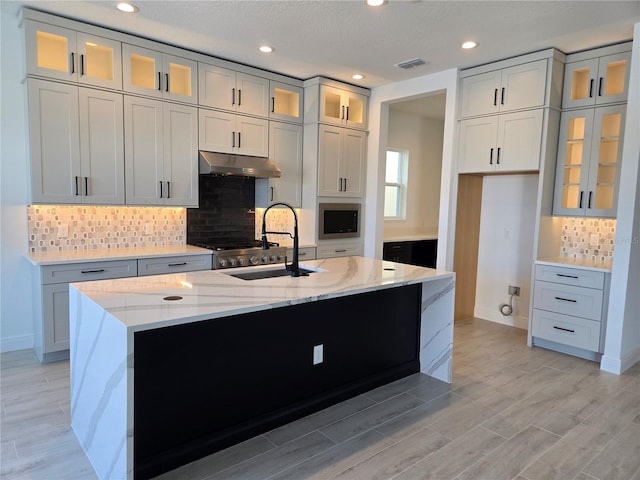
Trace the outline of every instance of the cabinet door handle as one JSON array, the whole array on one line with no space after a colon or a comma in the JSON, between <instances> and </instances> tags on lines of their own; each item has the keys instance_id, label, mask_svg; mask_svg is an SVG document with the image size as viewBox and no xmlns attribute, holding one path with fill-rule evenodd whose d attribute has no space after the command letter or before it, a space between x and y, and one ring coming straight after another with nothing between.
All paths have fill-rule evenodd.
<instances>
[{"instance_id":1,"label":"cabinet door handle","mask_svg":"<svg viewBox=\"0 0 640 480\"><path fill-rule=\"evenodd\" d=\"M504 105L505 87L502 87L501 92L501 105Z\"/></svg>"},{"instance_id":2,"label":"cabinet door handle","mask_svg":"<svg viewBox=\"0 0 640 480\"><path fill-rule=\"evenodd\" d=\"M168 264L168 267L172 267L185 266L187 265L187 262L183 262L179 263L172 263Z\"/></svg>"},{"instance_id":3,"label":"cabinet door handle","mask_svg":"<svg viewBox=\"0 0 640 480\"><path fill-rule=\"evenodd\" d=\"M232 88L232 105L235 105L235 88Z\"/></svg>"},{"instance_id":4,"label":"cabinet door handle","mask_svg":"<svg viewBox=\"0 0 640 480\"><path fill-rule=\"evenodd\" d=\"M82 53L80 56L80 75L83 76L84 76L85 72L84 71L84 56Z\"/></svg>"},{"instance_id":5,"label":"cabinet door handle","mask_svg":"<svg viewBox=\"0 0 640 480\"><path fill-rule=\"evenodd\" d=\"M555 329L560 330L572 333L575 333L575 330L565 328L554 326L552 327Z\"/></svg>"},{"instance_id":6,"label":"cabinet door handle","mask_svg":"<svg viewBox=\"0 0 640 480\"><path fill-rule=\"evenodd\" d=\"M299 252L299 256L306 256L307 254L307 252Z\"/></svg>"},{"instance_id":7,"label":"cabinet door handle","mask_svg":"<svg viewBox=\"0 0 640 480\"><path fill-rule=\"evenodd\" d=\"M499 165L500 163L500 155L501 147L498 147L497 150L496 160L496 164Z\"/></svg>"},{"instance_id":8,"label":"cabinet door handle","mask_svg":"<svg viewBox=\"0 0 640 480\"><path fill-rule=\"evenodd\" d=\"M345 107L343 106L341 106L341 110L342 114L341 115L341 119L344 120L345 118Z\"/></svg>"},{"instance_id":9,"label":"cabinet door handle","mask_svg":"<svg viewBox=\"0 0 640 480\"><path fill-rule=\"evenodd\" d=\"M85 191L85 196L88 196L88 177L84 177Z\"/></svg>"},{"instance_id":10,"label":"cabinet door handle","mask_svg":"<svg viewBox=\"0 0 640 480\"><path fill-rule=\"evenodd\" d=\"M604 78L603 77L599 77L599 83L598 92L598 96L602 96L602 92L603 82Z\"/></svg>"},{"instance_id":11,"label":"cabinet door handle","mask_svg":"<svg viewBox=\"0 0 640 480\"><path fill-rule=\"evenodd\" d=\"M583 206L583 199L584 191L580 191L579 202L579 208L581 209Z\"/></svg>"},{"instance_id":12,"label":"cabinet door handle","mask_svg":"<svg viewBox=\"0 0 640 480\"><path fill-rule=\"evenodd\" d=\"M493 165L493 156L494 148L491 148L490 151L490 165Z\"/></svg>"},{"instance_id":13,"label":"cabinet door handle","mask_svg":"<svg viewBox=\"0 0 640 480\"><path fill-rule=\"evenodd\" d=\"M348 122L349 118L349 106L346 106L346 119Z\"/></svg>"},{"instance_id":14,"label":"cabinet door handle","mask_svg":"<svg viewBox=\"0 0 640 480\"><path fill-rule=\"evenodd\" d=\"M498 89L496 89L498 88L494 89L494 100L493 102L494 106L497 106L497 97Z\"/></svg>"},{"instance_id":15,"label":"cabinet door handle","mask_svg":"<svg viewBox=\"0 0 640 480\"><path fill-rule=\"evenodd\" d=\"M232 148L235 148L235 132L232 132Z\"/></svg>"},{"instance_id":16,"label":"cabinet door handle","mask_svg":"<svg viewBox=\"0 0 640 480\"><path fill-rule=\"evenodd\" d=\"M346 193L347 189L347 179L345 176L344 181L344 190Z\"/></svg>"},{"instance_id":17,"label":"cabinet door handle","mask_svg":"<svg viewBox=\"0 0 640 480\"><path fill-rule=\"evenodd\" d=\"M71 54L71 74L74 74L75 72L75 54L73 51Z\"/></svg>"},{"instance_id":18,"label":"cabinet door handle","mask_svg":"<svg viewBox=\"0 0 640 480\"><path fill-rule=\"evenodd\" d=\"M569 299L561 297L556 296L555 299L561 301L573 303L577 303L577 300L573 299Z\"/></svg>"},{"instance_id":19,"label":"cabinet door handle","mask_svg":"<svg viewBox=\"0 0 640 480\"><path fill-rule=\"evenodd\" d=\"M170 191L170 181L167 181L167 197L165 198L171 198Z\"/></svg>"},{"instance_id":20,"label":"cabinet door handle","mask_svg":"<svg viewBox=\"0 0 640 480\"><path fill-rule=\"evenodd\" d=\"M163 198L163 184L162 186L163 182L161 181L159 182L160 186L160 198Z\"/></svg>"},{"instance_id":21,"label":"cabinet door handle","mask_svg":"<svg viewBox=\"0 0 640 480\"><path fill-rule=\"evenodd\" d=\"M273 201L274 199L274 187L272 187L274 186L270 187L270 201Z\"/></svg>"},{"instance_id":22,"label":"cabinet door handle","mask_svg":"<svg viewBox=\"0 0 640 480\"><path fill-rule=\"evenodd\" d=\"M157 89L158 91L162 91L162 81L161 72L159 72L157 73L158 79L158 85Z\"/></svg>"},{"instance_id":23,"label":"cabinet door handle","mask_svg":"<svg viewBox=\"0 0 640 480\"><path fill-rule=\"evenodd\" d=\"M75 194L73 195L77 196L79 195L78 182L79 177L77 176L75 176Z\"/></svg>"},{"instance_id":24,"label":"cabinet door handle","mask_svg":"<svg viewBox=\"0 0 640 480\"><path fill-rule=\"evenodd\" d=\"M275 97L272 97L272 107L271 112L274 113L275 111Z\"/></svg>"},{"instance_id":25,"label":"cabinet door handle","mask_svg":"<svg viewBox=\"0 0 640 480\"><path fill-rule=\"evenodd\" d=\"M574 275L562 274L556 273L556 276L566 278L578 279L579 277Z\"/></svg>"},{"instance_id":26,"label":"cabinet door handle","mask_svg":"<svg viewBox=\"0 0 640 480\"><path fill-rule=\"evenodd\" d=\"M587 208L590 209L592 208L592 201L593 191L589 191L588 204Z\"/></svg>"},{"instance_id":27,"label":"cabinet door handle","mask_svg":"<svg viewBox=\"0 0 640 480\"><path fill-rule=\"evenodd\" d=\"M238 148L241 148L241 132L239 132L237 133L238 139Z\"/></svg>"},{"instance_id":28,"label":"cabinet door handle","mask_svg":"<svg viewBox=\"0 0 640 480\"><path fill-rule=\"evenodd\" d=\"M593 92L594 80L592 77L590 80L589 95L590 98L594 97L593 96Z\"/></svg>"},{"instance_id":29,"label":"cabinet door handle","mask_svg":"<svg viewBox=\"0 0 640 480\"><path fill-rule=\"evenodd\" d=\"M165 75L165 91L168 92L170 91L169 79L169 75L167 72Z\"/></svg>"},{"instance_id":30,"label":"cabinet door handle","mask_svg":"<svg viewBox=\"0 0 640 480\"><path fill-rule=\"evenodd\" d=\"M85 274L102 273L106 271L103 269L94 269L92 270L83 270L82 269L81 274Z\"/></svg>"},{"instance_id":31,"label":"cabinet door handle","mask_svg":"<svg viewBox=\"0 0 640 480\"><path fill-rule=\"evenodd\" d=\"M241 89L239 89L238 92L238 106L241 106Z\"/></svg>"}]
</instances>

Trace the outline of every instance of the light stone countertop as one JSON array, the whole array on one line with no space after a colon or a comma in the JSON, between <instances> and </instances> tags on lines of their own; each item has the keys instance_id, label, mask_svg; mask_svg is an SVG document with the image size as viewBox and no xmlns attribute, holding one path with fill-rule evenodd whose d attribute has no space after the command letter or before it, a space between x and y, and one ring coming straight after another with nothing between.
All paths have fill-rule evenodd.
<instances>
[{"instance_id":1,"label":"light stone countertop","mask_svg":"<svg viewBox=\"0 0 640 480\"><path fill-rule=\"evenodd\" d=\"M132 332L228 316L361 293L392 287L445 279L455 280L455 273L361 257L342 257L319 260L305 261L300 265L317 271L306 277L293 278L288 276L256 280L243 280L229 275L248 271L254 272L260 269L275 269L272 265L221 270L213 270L77 283L71 284L71 288L76 289L114 317ZM170 296L180 296L180 300L164 300Z\"/></svg>"},{"instance_id":2,"label":"light stone countertop","mask_svg":"<svg viewBox=\"0 0 640 480\"><path fill-rule=\"evenodd\" d=\"M410 241L433 240L438 240L438 234L399 234L397 235L390 235L384 237L383 242L397 242Z\"/></svg>"},{"instance_id":3,"label":"light stone countertop","mask_svg":"<svg viewBox=\"0 0 640 480\"><path fill-rule=\"evenodd\" d=\"M612 268L612 261L599 261L583 259L577 259L566 257L557 257L547 258L536 260L536 264L567 267L580 269L600 271L610 273Z\"/></svg>"},{"instance_id":4,"label":"light stone countertop","mask_svg":"<svg viewBox=\"0 0 640 480\"><path fill-rule=\"evenodd\" d=\"M207 249L188 245L175 245L170 246L123 248L117 248L68 251L55 251L36 254L30 254L28 258L32 264L41 266L48 265L70 264L74 263L116 260L124 260L191 255L211 255L213 252Z\"/></svg>"}]
</instances>

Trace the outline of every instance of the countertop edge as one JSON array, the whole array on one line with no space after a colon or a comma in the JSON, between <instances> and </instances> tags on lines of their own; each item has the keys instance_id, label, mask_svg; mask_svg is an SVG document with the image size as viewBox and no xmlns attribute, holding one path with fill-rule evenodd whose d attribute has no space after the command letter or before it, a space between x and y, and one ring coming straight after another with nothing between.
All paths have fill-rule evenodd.
<instances>
[{"instance_id":1,"label":"countertop edge","mask_svg":"<svg viewBox=\"0 0 640 480\"><path fill-rule=\"evenodd\" d=\"M612 269L612 262L597 262L589 260L583 260L558 257L548 258L536 260L534 262L535 264L544 265L557 266L584 270L599 271L607 273L611 273Z\"/></svg>"}]
</instances>

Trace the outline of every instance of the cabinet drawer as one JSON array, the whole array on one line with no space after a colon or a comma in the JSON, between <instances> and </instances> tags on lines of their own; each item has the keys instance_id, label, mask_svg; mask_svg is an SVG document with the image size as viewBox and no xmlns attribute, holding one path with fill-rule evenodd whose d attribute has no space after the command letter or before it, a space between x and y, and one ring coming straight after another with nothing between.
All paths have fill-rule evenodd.
<instances>
[{"instance_id":1,"label":"cabinet drawer","mask_svg":"<svg viewBox=\"0 0 640 480\"><path fill-rule=\"evenodd\" d=\"M360 244L347 244L343 245L338 245L317 247L317 259L338 257L353 256L361 256L363 253L363 246Z\"/></svg>"},{"instance_id":2,"label":"cabinet drawer","mask_svg":"<svg viewBox=\"0 0 640 480\"><path fill-rule=\"evenodd\" d=\"M558 283L568 285L598 289L603 289L605 272L568 268L564 267L538 264L535 269L536 280Z\"/></svg>"},{"instance_id":3,"label":"cabinet drawer","mask_svg":"<svg viewBox=\"0 0 640 480\"><path fill-rule=\"evenodd\" d=\"M116 261L88 262L83 263L42 266L42 283L46 284L67 283L129 277L133 277L137 275L137 265L136 260L120 260Z\"/></svg>"},{"instance_id":4,"label":"cabinet drawer","mask_svg":"<svg viewBox=\"0 0 640 480\"><path fill-rule=\"evenodd\" d=\"M299 249L299 261L308 260L316 260L316 247L304 247ZM287 248L286 254L287 256L287 262L291 262L293 258L293 248Z\"/></svg>"},{"instance_id":5,"label":"cabinet drawer","mask_svg":"<svg viewBox=\"0 0 640 480\"><path fill-rule=\"evenodd\" d=\"M601 326L600 322L534 309L533 311L532 336L583 349L598 352L600 348L600 333Z\"/></svg>"},{"instance_id":6,"label":"cabinet drawer","mask_svg":"<svg viewBox=\"0 0 640 480\"><path fill-rule=\"evenodd\" d=\"M138 260L138 276L143 276L172 273L202 270L210 270L212 267L212 255L191 255L187 256L165 257L141 259Z\"/></svg>"},{"instance_id":7,"label":"cabinet drawer","mask_svg":"<svg viewBox=\"0 0 640 480\"><path fill-rule=\"evenodd\" d=\"M603 291L586 288L540 281L536 281L534 295L534 308L580 317L586 318L597 321L601 320L603 296Z\"/></svg>"}]
</instances>

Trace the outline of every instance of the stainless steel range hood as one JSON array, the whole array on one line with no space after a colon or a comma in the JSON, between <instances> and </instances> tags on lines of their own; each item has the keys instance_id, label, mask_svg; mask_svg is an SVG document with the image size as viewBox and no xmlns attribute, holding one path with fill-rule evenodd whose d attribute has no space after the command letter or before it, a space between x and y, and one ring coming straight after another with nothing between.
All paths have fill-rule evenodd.
<instances>
[{"instance_id":1,"label":"stainless steel range hood","mask_svg":"<svg viewBox=\"0 0 640 480\"><path fill-rule=\"evenodd\" d=\"M281 177L282 172L273 161L265 157L258 157L203 151L199 151L199 173L204 174L255 177L258 178L277 178Z\"/></svg>"}]
</instances>

